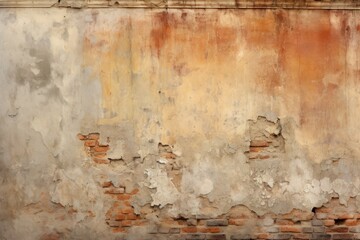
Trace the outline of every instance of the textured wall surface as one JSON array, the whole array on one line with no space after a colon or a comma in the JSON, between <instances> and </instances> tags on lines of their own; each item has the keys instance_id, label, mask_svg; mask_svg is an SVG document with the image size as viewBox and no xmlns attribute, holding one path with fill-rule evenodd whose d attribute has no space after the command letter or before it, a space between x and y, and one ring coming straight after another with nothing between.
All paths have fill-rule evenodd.
<instances>
[{"instance_id":1,"label":"textured wall surface","mask_svg":"<svg viewBox=\"0 0 360 240\"><path fill-rule=\"evenodd\" d=\"M83 9L1 9L0 14L1 57L0 74L2 99L0 108L0 239L291 239L357 239L360 202L360 133L360 81L360 11L285 10L169 10Z\"/></svg>"}]
</instances>

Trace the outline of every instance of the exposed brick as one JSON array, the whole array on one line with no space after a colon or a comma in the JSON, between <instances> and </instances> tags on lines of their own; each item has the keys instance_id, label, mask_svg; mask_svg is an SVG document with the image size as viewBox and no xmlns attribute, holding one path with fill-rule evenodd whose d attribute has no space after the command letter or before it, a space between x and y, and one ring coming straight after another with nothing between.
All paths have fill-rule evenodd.
<instances>
[{"instance_id":1,"label":"exposed brick","mask_svg":"<svg viewBox=\"0 0 360 240\"><path fill-rule=\"evenodd\" d=\"M89 147L94 147L98 144L97 140L84 140L84 146Z\"/></svg>"},{"instance_id":2,"label":"exposed brick","mask_svg":"<svg viewBox=\"0 0 360 240\"><path fill-rule=\"evenodd\" d=\"M298 234L294 234L293 237L294 240L307 240L311 239L311 234L305 234L302 233Z\"/></svg>"},{"instance_id":3,"label":"exposed brick","mask_svg":"<svg viewBox=\"0 0 360 240\"><path fill-rule=\"evenodd\" d=\"M292 238L292 235L290 234L275 234L277 235L273 235L271 239L278 240L288 240Z\"/></svg>"},{"instance_id":4,"label":"exposed brick","mask_svg":"<svg viewBox=\"0 0 360 240\"><path fill-rule=\"evenodd\" d=\"M187 233L196 233L197 231L197 227L185 227L181 229L182 232Z\"/></svg>"},{"instance_id":5,"label":"exposed brick","mask_svg":"<svg viewBox=\"0 0 360 240\"><path fill-rule=\"evenodd\" d=\"M354 214L348 213L340 213L342 214L338 214L338 219L350 219L354 218Z\"/></svg>"},{"instance_id":6,"label":"exposed brick","mask_svg":"<svg viewBox=\"0 0 360 240\"><path fill-rule=\"evenodd\" d=\"M112 182L110 181L105 181L107 182L103 182L101 186L104 188L108 188L108 187L112 186Z\"/></svg>"},{"instance_id":7,"label":"exposed brick","mask_svg":"<svg viewBox=\"0 0 360 240\"><path fill-rule=\"evenodd\" d=\"M331 239L331 235L330 234L314 233L312 234L312 238L310 239L315 240L329 240Z\"/></svg>"},{"instance_id":8,"label":"exposed brick","mask_svg":"<svg viewBox=\"0 0 360 240\"><path fill-rule=\"evenodd\" d=\"M132 213L128 214L126 214L126 219L129 220L134 220L138 219L138 216Z\"/></svg>"},{"instance_id":9,"label":"exposed brick","mask_svg":"<svg viewBox=\"0 0 360 240\"><path fill-rule=\"evenodd\" d=\"M270 239L270 234L266 233L259 233L261 234L256 234L256 239Z\"/></svg>"},{"instance_id":10,"label":"exposed brick","mask_svg":"<svg viewBox=\"0 0 360 240\"><path fill-rule=\"evenodd\" d=\"M207 220L206 223L207 226L227 226L228 224L228 220L226 219L210 219L212 220Z\"/></svg>"},{"instance_id":11,"label":"exposed brick","mask_svg":"<svg viewBox=\"0 0 360 240\"><path fill-rule=\"evenodd\" d=\"M187 225L190 226L196 226L197 224L197 220L195 219L188 219L187 221Z\"/></svg>"},{"instance_id":12,"label":"exposed brick","mask_svg":"<svg viewBox=\"0 0 360 240\"><path fill-rule=\"evenodd\" d=\"M110 162L110 160L106 159L93 158L93 161L98 164L109 164Z\"/></svg>"},{"instance_id":13,"label":"exposed brick","mask_svg":"<svg viewBox=\"0 0 360 240\"><path fill-rule=\"evenodd\" d=\"M121 221L118 221L110 220L106 222L108 223L107 224L111 227L121 227L122 225L121 226Z\"/></svg>"},{"instance_id":14,"label":"exposed brick","mask_svg":"<svg viewBox=\"0 0 360 240\"><path fill-rule=\"evenodd\" d=\"M313 232L316 233L324 233L325 231L325 227L313 227Z\"/></svg>"},{"instance_id":15,"label":"exposed brick","mask_svg":"<svg viewBox=\"0 0 360 240\"><path fill-rule=\"evenodd\" d=\"M328 220L323 220L323 222L324 226L330 227L328 226L334 226L335 225L335 221L332 219L326 219Z\"/></svg>"},{"instance_id":16,"label":"exposed brick","mask_svg":"<svg viewBox=\"0 0 360 240\"><path fill-rule=\"evenodd\" d=\"M348 232L349 228L348 230L348 227L334 227L326 230L328 231L326 232L330 232L328 233L333 232Z\"/></svg>"},{"instance_id":17,"label":"exposed brick","mask_svg":"<svg viewBox=\"0 0 360 240\"><path fill-rule=\"evenodd\" d=\"M270 226L274 224L274 219L268 217L264 219L263 222L263 226Z\"/></svg>"},{"instance_id":18,"label":"exposed brick","mask_svg":"<svg viewBox=\"0 0 360 240\"><path fill-rule=\"evenodd\" d=\"M124 220L121 222L123 227L128 227L132 226L132 221L130 220Z\"/></svg>"},{"instance_id":19,"label":"exposed brick","mask_svg":"<svg viewBox=\"0 0 360 240\"><path fill-rule=\"evenodd\" d=\"M292 225L295 223L293 221L285 219L277 219L276 222L277 225Z\"/></svg>"},{"instance_id":20,"label":"exposed brick","mask_svg":"<svg viewBox=\"0 0 360 240\"><path fill-rule=\"evenodd\" d=\"M94 151L97 152L107 152L109 150L109 146L107 145L100 145L99 146L95 146L91 149Z\"/></svg>"},{"instance_id":21,"label":"exposed brick","mask_svg":"<svg viewBox=\"0 0 360 240\"><path fill-rule=\"evenodd\" d=\"M289 232L296 233L300 233L302 229L300 227L289 225L281 225L283 226L279 226L279 230L282 232Z\"/></svg>"},{"instance_id":22,"label":"exposed brick","mask_svg":"<svg viewBox=\"0 0 360 240\"><path fill-rule=\"evenodd\" d=\"M311 227L303 227L302 230L302 232L307 233L312 233L313 232L313 228Z\"/></svg>"},{"instance_id":23,"label":"exposed brick","mask_svg":"<svg viewBox=\"0 0 360 240\"><path fill-rule=\"evenodd\" d=\"M207 234L205 239L208 240L226 240L226 235L224 234Z\"/></svg>"},{"instance_id":24,"label":"exposed brick","mask_svg":"<svg viewBox=\"0 0 360 240\"><path fill-rule=\"evenodd\" d=\"M90 133L89 135L88 133L87 139L92 140L98 140L100 136L100 134L98 133Z\"/></svg>"},{"instance_id":25,"label":"exposed brick","mask_svg":"<svg viewBox=\"0 0 360 240\"><path fill-rule=\"evenodd\" d=\"M265 228L264 231L268 233L278 233L279 232L279 228L277 227L267 227L269 228Z\"/></svg>"},{"instance_id":26,"label":"exposed brick","mask_svg":"<svg viewBox=\"0 0 360 240\"><path fill-rule=\"evenodd\" d=\"M133 213L134 212L133 208L124 208L120 210L122 211L121 212L125 214Z\"/></svg>"},{"instance_id":27,"label":"exposed brick","mask_svg":"<svg viewBox=\"0 0 360 240\"><path fill-rule=\"evenodd\" d=\"M314 226L322 226L323 225L323 221L315 219L311 221L311 224Z\"/></svg>"},{"instance_id":28,"label":"exposed brick","mask_svg":"<svg viewBox=\"0 0 360 240\"><path fill-rule=\"evenodd\" d=\"M358 227L353 227L349 228L349 231L355 233L360 233L360 226L356 226Z\"/></svg>"},{"instance_id":29,"label":"exposed brick","mask_svg":"<svg viewBox=\"0 0 360 240\"><path fill-rule=\"evenodd\" d=\"M232 235L230 239L233 240L248 240L255 239L249 234L235 234L237 235Z\"/></svg>"},{"instance_id":30,"label":"exposed brick","mask_svg":"<svg viewBox=\"0 0 360 240\"><path fill-rule=\"evenodd\" d=\"M128 217L124 214L118 213L114 215L113 218L113 219L118 221L122 220L126 220L127 218Z\"/></svg>"},{"instance_id":31,"label":"exposed brick","mask_svg":"<svg viewBox=\"0 0 360 240\"><path fill-rule=\"evenodd\" d=\"M318 219L327 219L328 215L327 213L316 213L317 220Z\"/></svg>"},{"instance_id":32,"label":"exposed brick","mask_svg":"<svg viewBox=\"0 0 360 240\"><path fill-rule=\"evenodd\" d=\"M198 230L198 232L205 233L220 233L221 231L222 230L218 227L199 227Z\"/></svg>"},{"instance_id":33,"label":"exposed brick","mask_svg":"<svg viewBox=\"0 0 360 240\"><path fill-rule=\"evenodd\" d=\"M348 226L356 226L357 224L357 220L355 219L346 219L345 221L345 225Z\"/></svg>"},{"instance_id":34,"label":"exposed brick","mask_svg":"<svg viewBox=\"0 0 360 240\"><path fill-rule=\"evenodd\" d=\"M354 234L333 234L332 239L335 240L352 240L354 236Z\"/></svg>"},{"instance_id":35,"label":"exposed brick","mask_svg":"<svg viewBox=\"0 0 360 240\"><path fill-rule=\"evenodd\" d=\"M269 147L270 145L268 141L264 140L251 140L250 145L250 147Z\"/></svg>"},{"instance_id":36,"label":"exposed brick","mask_svg":"<svg viewBox=\"0 0 360 240\"><path fill-rule=\"evenodd\" d=\"M117 196L117 199L120 200L129 200L131 197L131 195L127 194L121 194Z\"/></svg>"},{"instance_id":37,"label":"exposed brick","mask_svg":"<svg viewBox=\"0 0 360 240\"><path fill-rule=\"evenodd\" d=\"M123 188L113 188L115 187L107 189L103 192L106 194L120 194L124 193L125 189Z\"/></svg>"},{"instance_id":38,"label":"exposed brick","mask_svg":"<svg viewBox=\"0 0 360 240\"><path fill-rule=\"evenodd\" d=\"M183 236L185 240L201 240L206 239L206 235L204 234L188 234L186 235L182 235L182 238Z\"/></svg>"},{"instance_id":39,"label":"exposed brick","mask_svg":"<svg viewBox=\"0 0 360 240\"><path fill-rule=\"evenodd\" d=\"M169 233L171 234L175 234L180 233L180 228L170 228Z\"/></svg>"}]
</instances>

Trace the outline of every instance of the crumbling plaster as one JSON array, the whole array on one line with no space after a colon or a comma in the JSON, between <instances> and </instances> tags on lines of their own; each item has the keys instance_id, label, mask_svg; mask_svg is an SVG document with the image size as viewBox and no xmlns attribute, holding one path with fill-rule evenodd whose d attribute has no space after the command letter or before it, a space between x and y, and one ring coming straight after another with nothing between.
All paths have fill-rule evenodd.
<instances>
[{"instance_id":1,"label":"crumbling plaster","mask_svg":"<svg viewBox=\"0 0 360 240\"><path fill-rule=\"evenodd\" d=\"M359 65L360 18L358 12L335 11L231 10L140 10L112 9L101 10L43 9L0 9L1 53L0 74L1 78L0 171L0 236L6 239L23 239L24 235L38 237L45 230L56 230L73 237L110 237L104 220L109 204L103 195L100 184L104 176L118 186L125 186L128 191L139 187L139 193L131 203L137 212L147 204L160 209L162 215L174 217L205 216L215 217L225 213L235 205L244 205L260 215L270 212L285 213L295 208L306 210L321 206L336 195L344 205L350 197L360 198L359 157L360 102ZM110 165L94 165L77 137L77 133L100 132L100 142L109 144ZM251 160L248 154L253 135L261 138L280 137L284 143L283 151L272 150L274 154L268 159ZM176 157L170 161L159 154L159 143ZM46 217L57 214L66 216L62 220ZM77 213L69 218L66 213L71 208ZM159 216L149 216L154 222Z\"/></svg>"}]
</instances>

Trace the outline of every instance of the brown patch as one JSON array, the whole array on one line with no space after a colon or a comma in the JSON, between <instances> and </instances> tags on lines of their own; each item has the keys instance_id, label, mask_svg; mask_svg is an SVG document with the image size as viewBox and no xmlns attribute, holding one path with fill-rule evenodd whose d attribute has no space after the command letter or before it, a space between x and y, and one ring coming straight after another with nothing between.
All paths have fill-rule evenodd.
<instances>
[{"instance_id":1,"label":"brown patch","mask_svg":"<svg viewBox=\"0 0 360 240\"><path fill-rule=\"evenodd\" d=\"M174 20L174 14L170 14L167 12L162 12L156 14L153 21L154 27L151 31L151 47L156 51L158 58L160 55L161 51L171 34L172 28L175 28L172 24L170 28L170 23L174 23L173 18Z\"/></svg>"}]
</instances>

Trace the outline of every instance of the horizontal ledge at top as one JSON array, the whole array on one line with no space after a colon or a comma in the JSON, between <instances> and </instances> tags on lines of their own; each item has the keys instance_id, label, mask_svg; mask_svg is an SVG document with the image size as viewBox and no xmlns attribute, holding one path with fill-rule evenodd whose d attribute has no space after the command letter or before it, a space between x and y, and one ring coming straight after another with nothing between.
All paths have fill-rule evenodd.
<instances>
[{"instance_id":1,"label":"horizontal ledge at top","mask_svg":"<svg viewBox=\"0 0 360 240\"><path fill-rule=\"evenodd\" d=\"M279 8L288 9L312 9L355 10L360 9L360 0L59 0L0 0L0 8L46 8L55 7L60 8L64 7L77 8L139 8L182 9L275 9Z\"/></svg>"}]
</instances>

